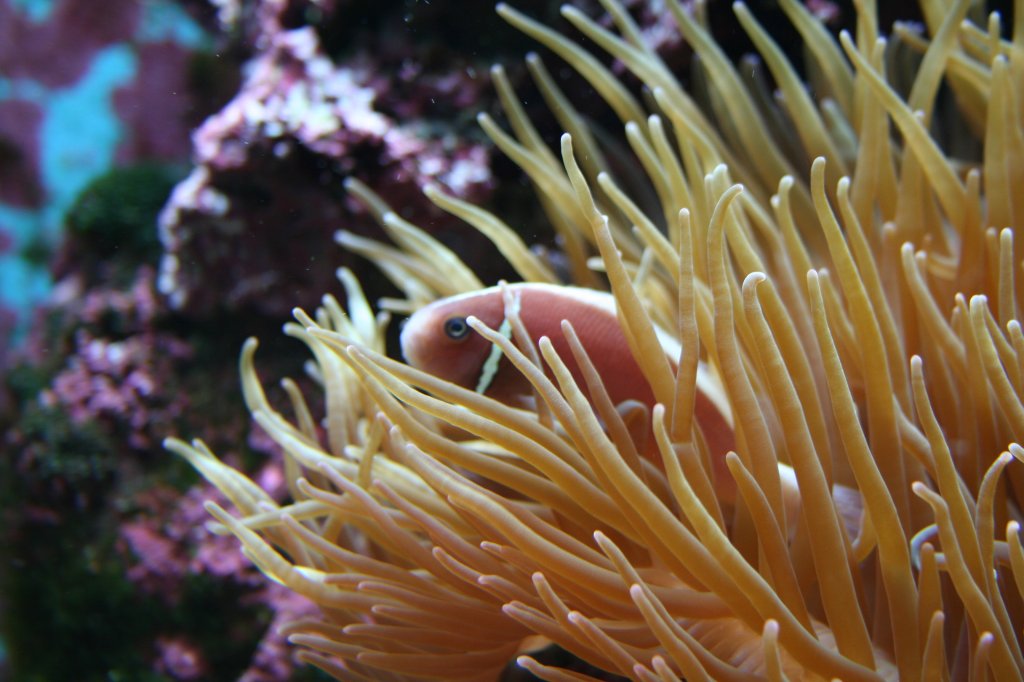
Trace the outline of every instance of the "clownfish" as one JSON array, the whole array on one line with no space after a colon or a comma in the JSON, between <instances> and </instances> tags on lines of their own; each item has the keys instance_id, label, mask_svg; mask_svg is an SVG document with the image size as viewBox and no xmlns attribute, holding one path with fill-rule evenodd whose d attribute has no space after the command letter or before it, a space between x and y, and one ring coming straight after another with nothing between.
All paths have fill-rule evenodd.
<instances>
[{"instance_id":1,"label":"clownfish","mask_svg":"<svg viewBox=\"0 0 1024 682\"><path fill-rule=\"evenodd\" d=\"M636 401L652 409L656 398L631 350L616 311L616 301L611 294L583 288L536 283L519 283L483 289L438 300L414 312L404 325L399 339L404 357L411 366L514 407L530 404L534 397L530 382L515 368L498 347L472 329L468 318L475 317L507 338L511 338L512 326L506 319L505 289L511 296L512 309L524 325L533 345L546 336L581 388L586 384L561 327L564 320L570 323L615 405ZM725 464L726 454L736 447L732 416L720 383L703 362L698 363L693 417L709 450L718 500L732 505L737 495L736 485ZM842 520L852 538L857 535L864 507L859 491L836 483L832 491ZM783 463L778 464L787 519L796 520L801 500L794 469ZM666 332L655 329L673 372L678 368L680 344ZM657 460L657 451L647 451L644 455Z\"/></svg>"},{"instance_id":2,"label":"clownfish","mask_svg":"<svg viewBox=\"0 0 1024 682\"><path fill-rule=\"evenodd\" d=\"M472 330L467 320L472 316L509 338L512 325L506 321L506 304L501 287L492 287L439 300L416 311L404 324L400 340L403 355L411 366L509 405L525 405L534 397L530 384L494 344ZM516 311L533 344L546 336L580 387L586 385L561 328L563 320L571 324L604 384L612 403L618 405L634 401L653 409L655 396L632 352L616 312L616 302L611 294L583 288L536 283L517 283L503 286L511 295ZM726 452L735 448L731 415L716 381L701 362L698 369L694 416L714 459L720 467ZM678 362L680 345L666 333L656 329L667 358L674 370Z\"/></svg>"}]
</instances>

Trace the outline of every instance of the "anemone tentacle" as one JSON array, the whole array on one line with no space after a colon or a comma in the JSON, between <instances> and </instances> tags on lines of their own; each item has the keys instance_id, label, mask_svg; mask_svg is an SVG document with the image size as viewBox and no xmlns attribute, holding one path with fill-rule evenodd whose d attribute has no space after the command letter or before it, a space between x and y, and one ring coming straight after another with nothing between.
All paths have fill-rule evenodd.
<instances>
[{"instance_id":1,"label":"anemone tentacle","mask_svg":"<svg viewBox=\"0 0 1024 682\"><path fill-rule=\"evenodd\" d=\"M595 669L636 680L717 679L971 680L1024 678L1024 552L1020 537L1024 477L1024 333L1019 322L1024 295L1024 239L1015 235L1024 185L1024 2L1007 39L996 14L978 28L968 1L921 3L930 39L899 26L892 39L921 54L906 97L891 84L872 2L859 3L856 34L833 39L799 3L784 0L782 7L806 43L810 90L745 5L733 6L780 90L775 104L756 98L704 28L672 0L666 3L704 68L704 97L688 93L652 50L617 0L602 0L614 31L567 7L562 15L595 46L633 73L649 91L650 111L585 48L502 3L497 12L581 73L620 118L636 169L656 205L629 193L637 179L614 176L603 150L535 54L527 58L530 71L566 133L558 150L547 149L499 67L493 75L512 133L484 114L479 123L497 146L524 169L565 252L571 284L610 290L630 350L657 403L649 409L613 405L575 329L565 326L573 357L561 357L549 339L532 339L514 318L508 335L468 321L526 376L535 402L513 407L384 356L387 315L375 313L351 273L340 273L349 298L345 309L331 298L311 316L299 310L285 331L308 345L326 408L322 434L294 383L286 385L294 416L273 410L255 373L253 340L242 354L243 391L255 421L284 449L293 503L281 506L198 443L168 442L231 499L235 513L210 506L218 524L269 577L318 602L323 616L288 627L304 659L341 679L494 680L512 662L544 680L601 679L539 662L535 652L554 643ZM404 221L354 180L347 188L383 225L391 245L340 232L340 243L374 261L406 296L384 306L400 313L483 286L470 267L421 229ZM560 271L533 252L502 219L429 187L434 204L479 228L526 282L556 283ZM735 432L735 449L718 466L695 411L698 361L705 364ZM955 157L935 131L958 132L956 149L977 148L976 157ZM674 335L677 356L666 357L659 329ZM714 481L718 471L731 471L733 495ZM587 377L578 385L569 360Z\"/></svg>"}]
</instances>

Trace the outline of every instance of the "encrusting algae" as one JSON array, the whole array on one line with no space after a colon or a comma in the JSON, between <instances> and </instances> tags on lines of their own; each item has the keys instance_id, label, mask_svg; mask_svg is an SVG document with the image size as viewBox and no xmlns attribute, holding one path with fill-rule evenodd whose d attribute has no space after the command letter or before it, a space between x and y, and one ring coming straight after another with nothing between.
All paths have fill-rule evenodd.
<instances>
[{"instance_id":1,"label":"encrusting algae","mask_svg":"<svg viewBox=\"0 0 1024 682\"><path fill-rule=\"evenodd\" d=\"M486 234L525 281L611 289L633 356L658 403L613 405L571 329L565 330L587 381L579 386L549 342L529 338L508 296L508 334L470 323L528 376L534 395L532 407L512 407L384 356L387 313L374 313L353 275L342 270L348 310L329 297L312 317L298 310L286 333L308 344L327 407L322 431L294 383L284 382L294 413L287 417L269 406L254 369L255 340L246 343L241 360L244 395L255 420L284 449L292 503L282 507L199 443L167 442L231 499L236 515L210 504L219 531L233 533L263 573L318 603L323 617L288 628L302 658L342 680L494 680L511 660L545 680L599 679L540 663L530 654L553 642L594 668L636 680L875 679L1021 680L1024 574L1020 529L1024 479L1024 334L1018 320L1024 295L1024 239L1014 237L1024 211L1024 2L1017 2L1007 41L997 14L982 29L966 20L970 2L922 1L929 40L899 27L909 96L892 89L872 1L860 2L856 34L832 38L796 0L779 2L806 44L810 91L742 2L733 6L779 89L774 102L751 90L701 25L672 0L666 4L703 65L705 109L683 90L615 0L601 0L618 32L612 33L569 6L562 13L574 27L642 80L651 95L642 105L596 58L568 39L501 4L498 13L572 65L611 106L660 206L649 214L606 169L600 147L535 55L528 58L529 71L565 131L559 155L551 151L525 116L500 67L492 73L513 134L482 114L479 121L496 145L527 173L564 251L572 282L559 282L554 270L496 216L430 188L429 199ZM399 218L358 182L347 187L378 218L393 245L340 233L341 244L373 260L406 296L384 308L409 313L436 299L485 287L468 266L424 232ZM735 451L724 459L736 491L733 502L719 497L705 432L694 416L698 362L707 364L735 424ZM980 143L982 161L950 157L936 140L943 137ZM672 363L656 337L656 327L672 333L682 352Z\"/></svg>"}]
</instances>

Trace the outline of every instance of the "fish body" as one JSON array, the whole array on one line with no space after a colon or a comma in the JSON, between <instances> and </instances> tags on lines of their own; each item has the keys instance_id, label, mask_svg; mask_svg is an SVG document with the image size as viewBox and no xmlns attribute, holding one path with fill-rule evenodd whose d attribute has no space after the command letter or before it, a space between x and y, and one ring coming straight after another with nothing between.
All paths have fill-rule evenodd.
<instances>
[{"instance_id":1,"label":"fish body","mask_svg":"<svg viewBox=\"0 0 1024 682\"><path fill-rule=\"evenodd\" d=\"M409 364L433 375L511 405L525 406L535 399L529 382L493 344L472 330L466 321L471 315L511 339L511 326L506 320L506 305L501 287L493 287L436 301L415 312L406 323L400 336L403 353ZM534 344L546 336L581 388L587 386L561 329L562 320L570 322L606 388L612 402L618 406L633 400L653 409L655 396L632 352L616 311L616 301L611 294L583 288L535 283L505 285L517 313ZM738 490L726 464L726 453L736 448L732 415L720 383L702 361L698 365L693 417L709 450L716 493L721 502L732 506ZM838 509L850 535L856 537L863 508L859 491L837 484L833 487ZM795 472L789 465L778 463L784 510L792 534L802 503ZM678 368L680 345L669 333L655 329L673 372ZM651 461L661 461L649 427L641 450Z\"/></svg>"},{"instance_id":2,"label":"fish body","mask_svg":"<svg viewBox=\"0 0 1024 682\"><path fill-rule=\"evenodd\" d=\"M490 328L510 334L502 288L492 287L435 301L414 313L405 324L401 336L403 354L409 364L429 373L511 405L526 405L533 397L529 383L491 343L471 330L465 320L471 316L478 318ZM535 283L506 284L518 314L533 343L547 336L580 387L585 383L561 328L563 319L571 324L605 386L611 401L618 405L634 401L652 408L656 397L632 353L616 311L616 302L611 294L583 288ZM719 458L735 445L729 409L703 363L698 370L695 418L713 455ZM679 343L660 329L658 335L670 363L674 369L679 359Z\"/></svg>"}]
</instances>

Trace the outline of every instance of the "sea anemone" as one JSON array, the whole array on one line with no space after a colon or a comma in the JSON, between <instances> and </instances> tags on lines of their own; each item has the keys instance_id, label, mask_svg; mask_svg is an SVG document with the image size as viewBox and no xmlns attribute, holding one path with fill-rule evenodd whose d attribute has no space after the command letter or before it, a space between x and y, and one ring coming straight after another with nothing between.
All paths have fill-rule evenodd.
<instances>
[{"instance_id":1,"label":"sea anemone","mask_svg":"<svg viewBox=\"0 0 1024 682\"><path fill-rule=\"evenodd\" d=\"M831 36L797 0L779 2L805 43L808 87L743 3L733 9L763 59L778 94L746 82L705 29L674 0L666 3L703 69L696 93L685 92L616 0L602 0L616 33L567 6L561 11L570 24L644 83L643 105L600 61L570 40L502 4L497 12L574 67L621 118L636 165L629 178L612 175L600 145L536 56L528 57L529 72L566 133L554 154L527 118L500 68L492 72L512 134L481 114L485 132L530 178L565 256L556 263L535 253L499 217L430 188L428 198L486 234L524 281L557 282L563 270L574 285L611 289L635 358L659 403L652 409L611 405L580 344L572 351L587 380L579 386L552 347L476 326L529 378L536 396L535 409L512 408L385 356L387 313L375 313L352 274L341 270L348 309L329 297L312 317L298 310L286 333L308 344L326 405L322 426L293 382L285 381L292 417L271 407L254 369L255 339L245 343L241 362L244 396L255 420L284 449L293 502L283 507L197 442L167 441L232 500L236 516L210 503L219 532L231 532L264 574L318 603L323 615L286 628L301 657L340 679L496 679L511 660L545 680L599 679L604 672L637 680L846 679L1021 679L1024 555L1019 534L1024 426L1024 334L1018 321L1024 240L1015 238L1015 218L1024 211L1024 8L1017 2L1011 41L994 13L985 29L967 21L969 1L921 3L929 40L906 26L895 31L901 57L879 36L873 2L859 2L856 35ZM423 231L401 219L356 181L347 187L378 218L393 245L340 233L342 245L373 260L406 297L380 303L386 311L411 311L437 298L483 287L471 268ZM697 360L711 367L731 412L737 447L725 459L738 493L729 505L718 495L705 436L693 415ZM682 349L678 366L658 350L655 327L674 332ZM553 643L587 666L543 664L537 652ZM655 201L629 193L641 176ZM904 97L890 83L897 77L911 86Z\"/></svg>"}]
</instances>

